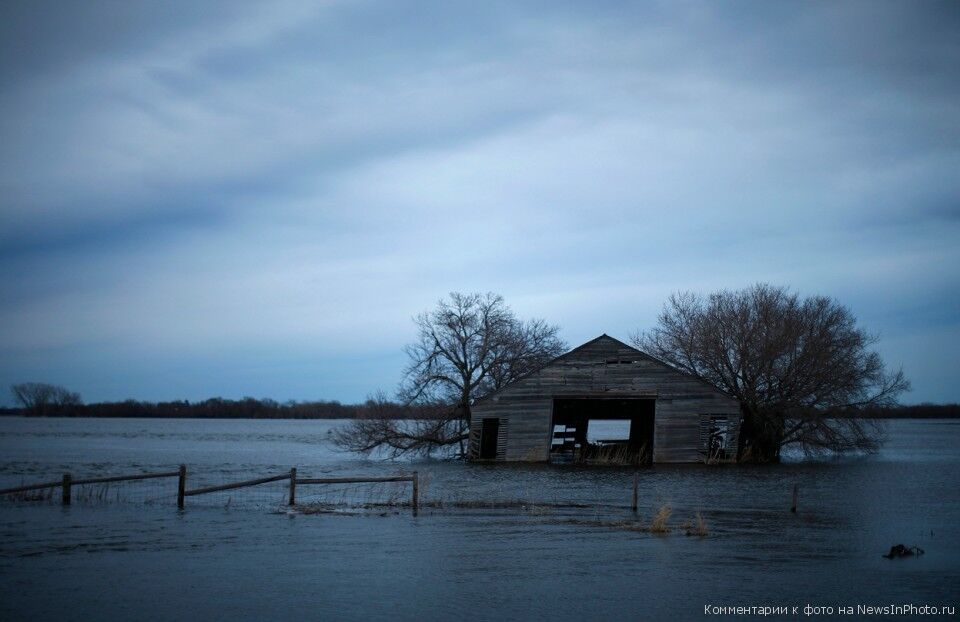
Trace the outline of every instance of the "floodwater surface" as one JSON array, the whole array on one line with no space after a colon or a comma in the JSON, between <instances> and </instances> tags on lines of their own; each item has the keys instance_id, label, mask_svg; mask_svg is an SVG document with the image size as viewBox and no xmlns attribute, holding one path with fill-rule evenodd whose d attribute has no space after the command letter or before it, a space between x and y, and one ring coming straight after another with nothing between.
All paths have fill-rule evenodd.
<instances>
[{"instance_id":1,"label":"floodwater surface","mask_svg":"<svg viewBox=\"0 0 960 622\"><path fill-rule=\"evenodd\" d=\"M286 507L286 482L187 498L185 511L176 510L176 478L109 487L75 487L73 505L61 508L56 497L0 500L0 620L232 620L505 619L599 620L702 619L706 607L799 607L810 606L837 607L904 605L960 606L960 421L891 421L888 442L878 455L838 459L794 460L775 466L659 465L639 471L639 513L630 510L634 474L631 470L563 465L483 465L437 460L398 461L366 460L334 451L328 433L342 421L244 420L57 419L0 418L0 487L59 479L65 471L77 478L135 472L168 471L186 463L190 488L282 473L296 466L299 477L386 475L419 471L422 509L415 516L408 506L409 484L297 487L302 503L334 510L310 515ZM880 556L896 543L922 547L924 556L892 560ZM646 530L657 510L670 505L669 533L655 535ZM687 536L682 525L700 513L709 532L705 537ZM799 512L789 512L793 485L799 485Z\"/></svg>"}]
</instances>

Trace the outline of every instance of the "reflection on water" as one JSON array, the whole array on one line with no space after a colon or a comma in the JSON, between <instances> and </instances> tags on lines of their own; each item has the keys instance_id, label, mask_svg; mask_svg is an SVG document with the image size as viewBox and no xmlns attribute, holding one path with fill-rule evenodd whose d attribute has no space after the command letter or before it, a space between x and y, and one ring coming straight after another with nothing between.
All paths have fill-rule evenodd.
<instances>
[{"instance_id":1,"label":"reflection on water","mask_svg":"<svg viewBox=\"0 0 960 622\"><path fill-rule=\"evenodd\" d=\"M807 604L957 604L960 585L960 421L895 421L880 455L792 462L770 467L659 465L640 471L639 517L629 511L633 472L618 469L539 465L477 465L429 460L406 463L363 460L333 451L327 435L337 421L93 420L0 418L0 486L57 478L66 470L78 476L169 468L188 463L191 486L282 472L296 465L301 476L379 474L416 469L424 477L424 498L447 502L444 507L427 507L416 518L403 508L358 516L277 514L285 490L283 483L252 494L278 500L259 509L245 507L239 494L216 506L198 502L178 512L162 482L153 504L81 503L65 509L53 503L0 503L0 619L79 619L263 618L356 619L391 617L494 619L513 618L601 619L700 618L704 605ZM665 537L616 528L617 521L646 523L664 503L673 506L673 532ZM677 525L700 511L710 530L707 538L685 537ZM879 557L894 543L924 547L924 557L891 561ZM533 503L497 509L471 503L451 508L455 500L525 500ZM788 513L793 484L800 486L799 513Z\"/></svg>"}]
</instances>

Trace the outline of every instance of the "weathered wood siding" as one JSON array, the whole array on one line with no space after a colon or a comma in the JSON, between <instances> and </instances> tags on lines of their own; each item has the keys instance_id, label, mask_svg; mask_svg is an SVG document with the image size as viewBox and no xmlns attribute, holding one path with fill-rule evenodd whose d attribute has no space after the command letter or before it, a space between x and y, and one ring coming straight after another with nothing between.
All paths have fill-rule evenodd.
<instances>
[{"instance_id":1,"label":"weathered wood siding","mask_svg":"<svg viewBox=\"0 0 960 622\"><path fill-rule=\"evenodd\" d=\"M498 459L509 461L548 461L553 431L552 421L553 399L558 398L652 398L656 400L653 462L694 462L702 460L700 434L700 415L728 415L732 421L739 421L739 402L697 379L680 372L613 338L603 335L567 353L538 371L509 385L497 393L475 404L472 410L471 428L477 431L481 419L488 417L501 418L501 442L506 441L506 448L498 447ZM472 455L476 455L476 435Z\"/></svg>"}]
</instances>

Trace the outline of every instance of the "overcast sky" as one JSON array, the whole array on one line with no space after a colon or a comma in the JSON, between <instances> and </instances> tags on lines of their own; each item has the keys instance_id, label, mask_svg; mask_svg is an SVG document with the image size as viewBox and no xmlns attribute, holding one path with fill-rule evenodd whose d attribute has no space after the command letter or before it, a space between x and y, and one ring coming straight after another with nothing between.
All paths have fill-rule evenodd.
<instances>
[{"instance_id":1,"label":"overcast sky","mask_svg":"<svg viewBox=\"0 0 960 622\"><path fill-rule=\"evenodd\" d=\"M651 325L670 291L736 288L763 281L838 298L880 339L886 363L903 367L915 386L904 402L960 400L960 2L629 3L405 2L5 2L0 8L0 387L26 380L58 383L80 392L85 400L256 397L358 401L379 388L393 391L405 362L401 348L415 336L411 318L451 290L500 292L519 315L557 322L572 346L605 332L621 339Z\"/></svg>"}]
</instances>

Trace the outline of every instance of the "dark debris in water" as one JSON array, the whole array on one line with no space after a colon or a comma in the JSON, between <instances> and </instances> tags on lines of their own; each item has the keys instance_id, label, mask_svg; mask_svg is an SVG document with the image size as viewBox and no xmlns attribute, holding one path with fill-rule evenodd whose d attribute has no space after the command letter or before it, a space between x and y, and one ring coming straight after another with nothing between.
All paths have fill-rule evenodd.
<instances>
[{"instance_id":1,"label":"dark debris in water","mask_svg":"<svg viewBox=\"0 0 960 622\"><path fill-rule=\"evenodd\" d=\"M902 544L898 544L891 547L889 552L882 556L888 559L923 555L925 551L917 546L909 547Z\"/></svg>"}]
</instances>

